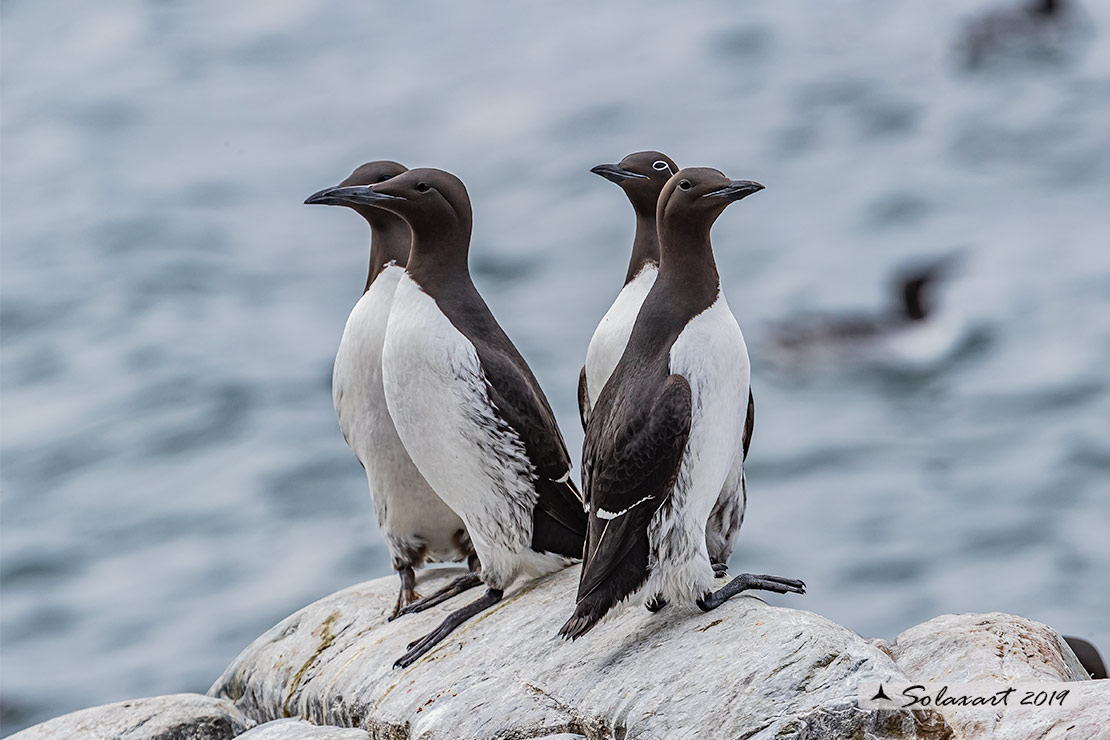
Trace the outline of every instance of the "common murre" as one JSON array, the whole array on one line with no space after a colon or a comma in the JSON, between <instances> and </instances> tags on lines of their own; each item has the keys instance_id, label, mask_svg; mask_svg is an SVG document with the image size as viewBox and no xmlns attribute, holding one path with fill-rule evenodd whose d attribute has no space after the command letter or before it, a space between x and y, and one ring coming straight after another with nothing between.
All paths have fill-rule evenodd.
<instances>
[{"instance_id":1,"label":"common murre","mask_svg":"<svg viewBox=\"0 0 1110 740\"><path fill-rule=\"evenodd\" d=\"M804 582L781 577L741 574L713 592L714 573L704 536L710 513L741 449L747 418L750 366L743 336L721 292L710 240L711 225L728 205L764 188L756 182L729 179L715 169L689 168L676 173L663 188L656 212L661 251L659 274L638 315L628 346L593 410L587 431L583 459L583 482L591 513L586 551L574 614L559 632L571 640L588 632L616 605L636 594L713 609L738 592L749 589L804 593Z\"/></svg>"},{"instance_id":2,"label":"common murre","mask_svg":"<svg viewBox=\"0 0 1110 740\"><path fill-rule=\"evenodd\" d=\"M636 222L632 251L624 283L614 302L599 323L590 341L579 379L578 398L582 427L586 428L590 411L612 373L625 349L637 314L658 273L659 250L655 217L658 196L664 185L680 169L667 155L654 151L643 151L628 155L617 164L600 164L589 170L620 186L633 206Z\"/></svg>"},{"instance_id":3,"label":"common murre","mask_svg":"<svg viewBox=\"0 0 1110 740\"><path fill-rule=\"evenodd\" d=\"M383 360L386 399L400 436L417 466L434 490L463 518L482 563L481 578L488 588L481 598L450 614L437 629L415 643L394 665L407 667L470 617L495 604L518 576L538 577L559 569L581 555L587 520L579 493L570 479L570 459L552 411L531 370L496 321L472 282L467 263L472 221L471 203L461 180L439 169L416 169L374 186L336 188L329 195L352 203L381 207L402 217L412 229L413 239L409 262L397 288L388 323ZM416 611L423 605L419 601L407 610Z\"/></svg>"},{"instance_id":4,"label":"common murre","mask_svg":"<svg viewBox=\"0 0 1110 740\"><path fill-rule=\"evenodd\" d=\"M1085 50L1094 34L1091 18L1077 0L1027 0L1019 5L1006 4L980 12L966 21L959 39L958 48L965 68L974 70L994 67L1007 71L1033 65L1057 65L1076 61Z\"/></svg>"},{"instance_id":5,"label":"common murre","mask_svg":"<svg viewBox=\"0 0 1110 740\"><path fill-rule=\"evenodd\" d=\"M938 296L943 282L957 272L964 258L964 251L957 250L902 264L892 274L890 282L892 300L887 308L877 313L858 312L803 315L774 323L768 330L768 358L780 365L801 364L818 367L831 362L862 360L869 363L893 368L922 369L948 357L959 346L969 327L956 311L941 312Z\"/></svg>"},{"instance_id":6,"label":"common murre","mask_svg":"<svg viewBox=\"0 0 1110 740\"><path fill-rule=\"evenodd\" d=\"M450 562L467 560L473 571L478 561L461 518L437 496L416 468L398 436L386 406L382 376L382 351L392 297L408 258L412 235L407 224L393 213L332 198L328 188L309 197L305 204L346 205L361 214L371 228L370 264L364 293L348 316L334 365L332 387L334 405L343 436L366 472L376 517L402 584L391 618L416 599L414 570L427 562ZM362 164L338 187L366 185L382 182L408 170L392 160ZM481 583L473 572L456 580L449 586L458 592Z\"/></svg>"},{"instance_id":7,"label":"common murre","mask_svg":"<svg viewBox=\"0 0 1110 740\"><path fill-rule=\"evenodd\" d=\"M619 185L632 204L636 217L636 227L631 257L623 288L597 327L588 347L585 363L580 373L578 396L581 421L585 431L590 411L624 352L640 309L658 274L659 254L656 213L659 195L666 183L680 169L671 158L659 151L644 151L627 155L618 165L604 164L593 167L591 171ZM738 456L707 522L706 537L710 559L718 576L724 575L744 515L746 482L743 473L743 462L749 448L754 421L754 398L749 388L747 425L742 440L742 455ZM659 608L663 602L651 601L651 608Z\"/></svg>"}]
</instances>

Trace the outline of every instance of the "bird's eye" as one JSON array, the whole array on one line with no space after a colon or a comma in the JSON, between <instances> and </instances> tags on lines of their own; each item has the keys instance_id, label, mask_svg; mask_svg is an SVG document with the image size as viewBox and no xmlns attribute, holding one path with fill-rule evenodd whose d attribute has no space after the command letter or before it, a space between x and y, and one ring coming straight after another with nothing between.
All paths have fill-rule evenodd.
<instances>
[{"instance_id":1,"label":"bird's eye","mask_svg":"<svg viewBox=\"0 0 1110 740\"><path fill-rule=\"evenodd\" d=\"M421 193L426 193L431 189L429 185L425 182L421 182L416 185L416 190Z\"/></svg>"},{"instance_id":2,"label":"bird's eye","mask_svg":"<svg viewBox=\"0 0 1110 740\"><path fill-rule=\"evenodd\" d=\"M680 190L687 191L691 189L692 185L690 181L686 179L684 179L679 182L678 186Z\"/></svg>"},{"instance_id":3,"label":"bird's eye","mask_svg":"<svg viewBox=\"0 0 1110 740\"><path fill-rule=\"evenodd\" d=\"M665 171L672 175L674 174L671 170L670 165L666 162L662 160L657 160L659 161L654 162L652 166L654 170L659 171Z\"/></svg>"},{"instance_id":4,"label":"bird's eye","mask_svg":"<svg viewBox=\"0 0 1110 740\"><path fill-rule=\"evenodd\" d=\"M379 177L378 181L379 183L387 181L392 178L389 174L384 174Z\"/></svg>"}]
</instances>

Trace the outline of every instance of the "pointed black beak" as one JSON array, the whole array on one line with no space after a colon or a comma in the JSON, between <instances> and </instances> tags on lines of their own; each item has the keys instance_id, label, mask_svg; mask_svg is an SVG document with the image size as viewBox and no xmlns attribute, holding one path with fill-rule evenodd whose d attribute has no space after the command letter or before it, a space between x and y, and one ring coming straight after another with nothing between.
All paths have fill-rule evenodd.
<instances>
[{"instance_id":1,"label":"pointed black beak","mask_svg":"<svg viewBox=\"0 0 1110 740\"><path fill-rule=\"evenodd\" d=\"M305 200L305 204L344 205L367 205L374 206L390 200L404 200L403 198L374 191L371 186L348 186L327 188L316 193Z\"/></svg>"},{"instance_id":2,"label":"pointed black beak","mask_svg":"<svg viewBox=\"0 0 1110 740\"><path fill-rule=\"evenodd\" d=\"M752 194L764 189L763 185L757 182L748 180L731 180L729 185L706 194L702 197L711 197L722 198L729 202L738 201Z\"/></svg>"},{"instance_id":3,"label":"pointed black beak","mask_svg":"<svg viewBox=\"0 0 1110 740\"><path fill-rule=\"evenodd\" d=\"M330 187L319 191L308 197L303 203L307 204L338 205L346 205L343 201L331 195L332 191L338 189L334 187Z\"/></svg>"},{"instance_id":4,"label":"pointed black beak","mask_svg":"<svg viewBox=\"0 0 1110 740\"><path fill-rule=\"evenodd\" d=\"M623 169L614 164L601 164L594 167L589 170L593 173L601 176L617 184L629 179L648 179L647 176Z\"/></svg>"}]
</instances>

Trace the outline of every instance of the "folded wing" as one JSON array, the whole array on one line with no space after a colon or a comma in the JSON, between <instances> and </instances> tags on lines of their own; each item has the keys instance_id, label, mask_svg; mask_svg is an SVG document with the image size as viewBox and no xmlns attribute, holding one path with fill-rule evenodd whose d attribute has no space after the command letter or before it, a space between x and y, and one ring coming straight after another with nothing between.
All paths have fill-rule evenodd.
<instances>
[{"instance_id":1,"label":"folded wing","mask_svg":"<svg viewBox=\"0 0 1110 740\"><path fill-rule=\"evenodd\" d=\"M590 507L589 530L575 613L560 631L563 636L574 638L586 633L614 606L640 588L648 577L648 546L647 528L652 516L667 503L677 477L691 426L691 396L689 384L681 375L669 375L653 403L641 409L623 409L629 414L621 414L622 423L618 426L596 418L588 429L584 457L584 483Z\"/></svg>"}]
</instances>

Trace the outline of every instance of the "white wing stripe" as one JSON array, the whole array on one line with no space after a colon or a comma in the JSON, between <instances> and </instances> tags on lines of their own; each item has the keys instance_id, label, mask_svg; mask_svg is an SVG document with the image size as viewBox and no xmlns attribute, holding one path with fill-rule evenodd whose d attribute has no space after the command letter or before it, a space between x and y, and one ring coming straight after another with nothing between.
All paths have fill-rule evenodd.
<instances>
[{"instance_id":1,"label":"white wing stripe","mask_svg":"<svg viewBox=\"0 0 1110 740\"><path fill-rule=\"evenodd\" d=\"M610 520L623 515L640 504L655 497L652 494L641 499L625 509L618 512L613 513L600 508L597 511L598 518L606 520Z\"/></svg>"}]
</instances>

